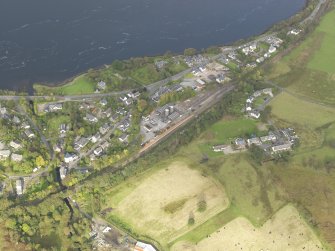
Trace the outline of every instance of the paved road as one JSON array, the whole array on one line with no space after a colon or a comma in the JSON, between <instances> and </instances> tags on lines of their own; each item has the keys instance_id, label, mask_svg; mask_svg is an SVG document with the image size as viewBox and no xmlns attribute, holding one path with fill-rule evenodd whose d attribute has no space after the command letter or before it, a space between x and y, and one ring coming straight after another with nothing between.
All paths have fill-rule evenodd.
<instances>
[{"instance_id":1,"label":"paved road","mask_svg":"<svg viewBox=\"0 0 335 251\"><path fill-rule=\"evenodd\" d=\"M313 21L318 13L322 5L328 1L326 0L320 0L318 4L314 9L312 13L305 19L298 24L303 25L310 21Z\"/></svg>"}]
</instances>

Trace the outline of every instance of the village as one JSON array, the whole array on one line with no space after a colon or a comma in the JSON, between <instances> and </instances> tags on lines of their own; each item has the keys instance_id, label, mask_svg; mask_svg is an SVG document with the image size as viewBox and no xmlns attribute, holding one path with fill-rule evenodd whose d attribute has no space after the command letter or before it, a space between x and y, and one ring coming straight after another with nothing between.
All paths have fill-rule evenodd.
<instances>
[{"instance_id":1,"label":"village","mask_svg":"<svg viewBox=\"0 0 335 251\"><path fill-rule=\"evenodd\" d=\"M215 98L217 89L231 84L237 71L244 70L251 70L261 64L267 59L276 54L284 41L272 35L262 37L256 41L250 42L232 49L223 49L221 53L214 56L198 54L191 56L181 56L191 70L179 79L171 81L147 90L140 89L132 90L116 96L105 96L97 98L88 98L69 101L65 99L39 102L32 104L16 104L10 101L2 101L0 107L0 120L2 124L0 143L0 161L5 179L0 182L0 195L5 192L13 194L19 197L29 193L29 185L38 183L38 178L47 173L50 168L55 168L60 184L65 185L72 185L80 179L94 170L98 170L124 159L155 142L165 133L182 124L197 113L200 109L207 108ZM213 151L228 154L242 152L255 145L263 149L269 156L292 150L298 139L294 129L288 128L271 131L266 135L260 137L242 138L237 138L230 144L217 145L213 146ZM246 100L244 113L251 119L260 119L262 110L275 94L271 88L254 91ZM108 241L101 237L101 233L109 233L107 225L101 231L101 225L98 230L93 228L92 235L99 247L108 247ZM109 83L99 81L96 85L96 93L105 93ZM138 241L134 250L155 250L152 246ZM155 64L158 70L165 67L165 61L157 61ZM294 29L288 34L297 36L299 32Z\"/></svg>"}]
</instances>

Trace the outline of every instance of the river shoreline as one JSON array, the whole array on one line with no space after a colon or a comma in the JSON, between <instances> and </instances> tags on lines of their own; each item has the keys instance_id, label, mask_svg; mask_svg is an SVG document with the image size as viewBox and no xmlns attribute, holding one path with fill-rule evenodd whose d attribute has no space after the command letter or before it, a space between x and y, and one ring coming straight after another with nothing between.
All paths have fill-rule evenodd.
<instances>
[{"instance_id":1,"label":"river shoreline","mask_svg":"<svg viewBox=\"0 0 335 251\"><path fill-rule=\"evenodd\" d=\"M81 72L63 80L57 81L45 81L39 82L32 84L28 90L26 90L29 94L33 94L37 91L34 89L34 85L39 85L43 86L47 88L51 88L56 87L54 88L65 86L67 85L75 79L82 75L86 74L89 69L98 70L110 65L111 64L116 60L125 60L130 59L128 58L126 59L115 59L109 63L108 64L104 64L96 67L89 68ZM293 19L300 14L306 11L309 6L310 6L311 0L306 0L305 3L304 7L292 16L279 22L275 23L261 33L256 35L250 36L244 39L240 39L236 41L226 45L214 45L217 46L222 46L227 47L235 45L240 43L244 41L248 41L251 39L256 38L265 34L272 30L273 28L282 23ZM154 57L162 55L163 54L157 54L155 55L151 55L147 57ZM177 52L173 52L173 55L179 55L181 54ZM3 90L7 90L9 89L3 88L0 89ZM141 56L144 57L146 56Z\"/></svg>"}]
</instances>

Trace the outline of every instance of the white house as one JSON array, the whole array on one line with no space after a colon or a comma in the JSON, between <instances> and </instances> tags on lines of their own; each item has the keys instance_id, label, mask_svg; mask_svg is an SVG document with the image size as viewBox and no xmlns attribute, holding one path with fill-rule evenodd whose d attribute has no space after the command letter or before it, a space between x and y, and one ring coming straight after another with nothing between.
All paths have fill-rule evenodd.
<instances>
[{"instance_id":1,"label":"white house","mask_svg":"<svg viewBox=\"0 0 335 251\"><path fill-rule=\"evenodd\" d=\"M272 53L276 52L277 48L275 46L271 45L268 51L271 55Z\"/></svg>"},{"instance_id":2,"label":"white house","mask_svg":"<svg viewBox=\"0 0 335 251\"><path fill-rule=\"evenodd\" d=\"M254 110L249 113L250 117L257 119L261 118L260 117L260 113L258 111Z\"/></svg>"},{"instance_id":3,"label":"white house","mask_svg":"<svg viewBox=\"0 0 335 251\"><path fill-rule=\"evenodd\" d=\"M50 104L45 111L48 112L52 112L62 110L63 106L61 103L57 103L53 104Z\"/></svg>"},{"instance_id":4,"label":"white house","mask_svg":"<svg viewBox=\"0 0 335 251\"><path fill-rule=\"evenodd\" d=\"M30 138L34 138L35 136L35 135L31 130L27 129L28 130L24 130L26 131L24 132L27 137Z\"/></svg>"},{"instance_id":5,"label":"white house","mask_svg":"<svg viewBox=\"0 0 335 251\"><path fill-rule=\"evenodd\" d=\"M103 81L101 81L97 83L97 88L101 90L105 90L106 88L106 83Z\"/></svg>"},{"instance_id":6,"label":"white house","mask_svg":"<svg viewBox=\"0 0 335 251\"><path fill-rule=\"evenodd\" d=\"M9 158L10 154L11 154L10 150L0 150L0 160L3 160Z\"/></svg>"},{"instance_id":7,"label":"white house","mask_svg":"<svg viewBox=\"0 0 335 251\"><path fill-rule=\"evenodd\" d=\"M94 150L94 154L97 156L100 156L103 151L102 147L99 147Z\"/></svg>"},{"instance_id":8,"label":"white house","mask_svg":"<svg viewBox=\"0 0 335 251\"><path fill-rule=\"evenodd\" d=\"M18 196L22 195L23 193L24 186L24 182L23 179L19 179L17 180L16 181L16 192Z\"/></svg>"},{"instance_id":9,"label":"white house","mask_svg":"<svg viewBox=\"0 0 335 251\"><path fill-rule=\"evenodd\" d=\"M11 160L17 162L21 162L23 158L23 156L22 155L13 153L11 156Z\"/></svg>"},{"instance_id":10,"label":"white house","mask_svg":"<svg viewBox=\"0 0 335 251\"><path fill-rule=\"evenodd\" d=\"M19 142L15 141L11 141L9 144L11 147L17 150L21 148L22 146Z\"/></svg>"},{"instance_id":11,"label":"white house","mask_svg":"<svg viewBox=\"0 0 335 251\"><path fill-rule=\"evenodd\" d=\"M275 153L286 151L290 151L291 149L291 143L287 143L285 144L274 146L272 148L272 152Z\"/></svg>"},{"instance_id":12,"label":"white house","mask_svg":"<svg viewBox=\"0 0 335 251\"><path fill-rule=\"evenodd\" d=\"M94 123L98 122L98 119L94 116L90 114L86 114L85 120L86 120L90 122Z\"/></svg>"},{"instance_id":13,"label":"white house","mask_svg":"<svg viewBox=\"0 0 335 251\"><path fill-rule=\"evenodd\" d=\"M66 153L64 157L64 159L65 163L69 163L74 161L79 157L75 154L71 153Z\"/></svg>"},{"instance_id":14,"label":"white house","mask_svg":"<svg viewBox=\"0 0 335 251\"><path fill-rule=\"evenodd\" d=\"M227 145L215 145L217 146L213 146L213 148L212 148L214 152L222 152L230 146Z\"/></svg>"},{"instance_id":15,"label":"white house","mask_svg":"<svg viewBox=\"0 0 335 251\"><path fill-rule=\"evenodd\" d=\"M250 146L254 144L255 145L261 145L262 144L259 138L257 137L253 137L255 138L251 138L247 140L248 145Z\"/></svg>"},{"instance_id":16,"label":"white house","mask_svg":"<svg viewBox=\"0 0 335 251\"><path fill-rule=\"evenodd\" d=\"M128 137L128 135L126 134L124 134L119 137L119 141L123 142L127 141Z\"/></svg>"},{"instance_id":17,"label":"white house","mask_svg":"<svg viewBox=\"0 0 335 251\"><path fill-rule=\"evenodd\" d=\"M135 251L156 251L156 250L152 245L141 242L137 242L135 247L134 250Z\"/></svg>"}]
</instances>

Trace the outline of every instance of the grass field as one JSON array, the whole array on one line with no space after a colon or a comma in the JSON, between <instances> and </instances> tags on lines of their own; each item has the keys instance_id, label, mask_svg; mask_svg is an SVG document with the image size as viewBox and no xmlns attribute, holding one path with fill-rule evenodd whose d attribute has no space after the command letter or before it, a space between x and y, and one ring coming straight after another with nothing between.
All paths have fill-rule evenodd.
<instances>
[{"instance_id":1,"label":"grass field","mask_svg":"<svg viewBox=\"0 0 335 251\"><path fill-rule=\"evenodd\" d=\"M109 217L116 217L126 224L131 225L134 230L141 235L150 237L160 242L162 246L188 231L224 210L229 204L228 199L222 186L210 178L203 177L200 172L191 169L183 162L173 162L173 163L147 177L141 177L139 185L134 185L125 183L108 192L107 197L110 193L108 207L113 207L113 211ZM206 210L201 213L198 209L198 203L203 200L206 200ZM188 220L192 214L195 220L195 225L188 226Z\"/></svg>"},{"instance_id":2,"label":"grass field","mask_svg":"<svg viewBox=\"0 0 335 251\"><path fill-rule=\"evenodd\" d=\"M36 84L34 86L36 93L52 94L65 95L72 95L87 94L94 93L95 89L95 84L89 81L85 75L80 75L80 76L76 78L72 81L64 85L54 87Z\"/></svg>"},{"instance_id":3,"label":"grass field","mask_svg":"<svg viewBox=\"0 0 335 251\"><path fill-rule=\"evenodd\" d=\"M273 115L279 118L287 121L294 124L305 125L310 127L315 128L319 127L330 122L335 122L335 108L330 108L317 104L308 102L292 96L286 93L281 93L273 99L273 100L270 104L272 107L272 111Z\"/></svg>"},{"instance_id":4,"label":"grass field","mask_svg":"<svg viewBox=\"0 0 335 251\"><path fill-rule=\"evenodd\" d=\"M309 35L305 41L286 56L279 61L275 61L269 71L265 74L270 77L276 82L294 92L328 104L335 104L335 31L334 27L335 19L335 10L333 10L323 17L318 27Z\"/></svg>"},{"instance_id":5,"label":"grass field","mask_svg":"<svg viewBox=\"0 0 335 251\"><path fill-rule=\"evenodd\" d=\"M179 242L171 249L175 251L187 250L191 251L214 250L230 251L231 250L301 250L321 250L322 245L315 234L313 232L300 216L296 209L291 206L286 206L278 212L260 228L257 228L250 223L247 219L240 217L233 220L217 231L195 245L187 242Z\"/></svg>"}]
</instances>

